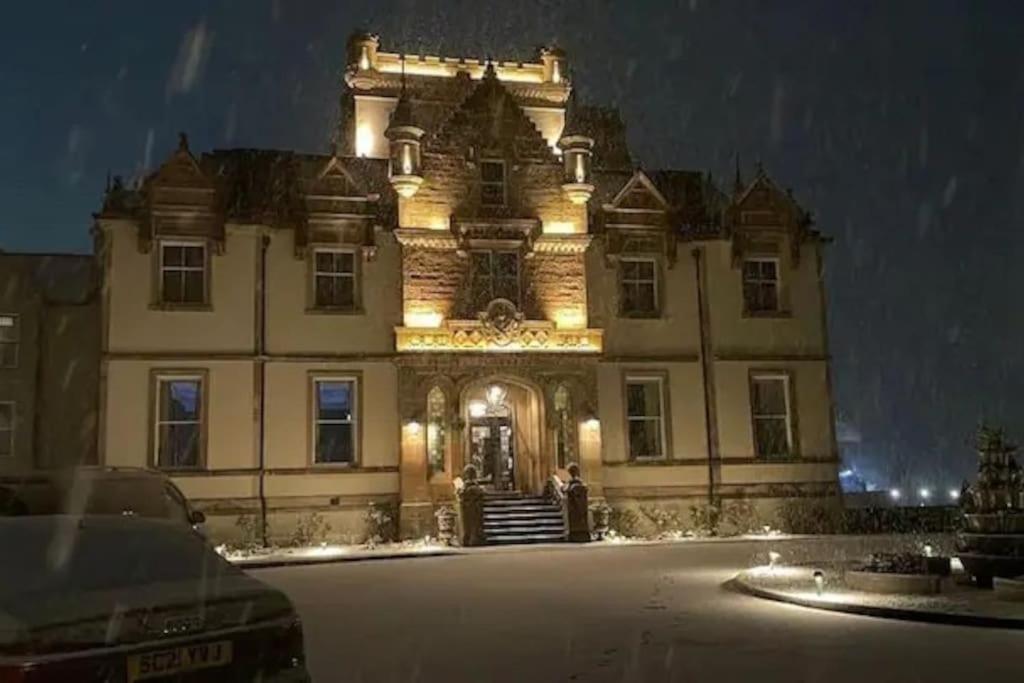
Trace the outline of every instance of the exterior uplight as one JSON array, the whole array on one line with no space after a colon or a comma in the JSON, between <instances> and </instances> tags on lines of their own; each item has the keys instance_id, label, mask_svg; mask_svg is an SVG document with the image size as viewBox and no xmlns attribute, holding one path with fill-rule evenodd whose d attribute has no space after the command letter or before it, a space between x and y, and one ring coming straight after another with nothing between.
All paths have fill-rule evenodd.
<instances>
[{"instance_id":1,"label":"exterior uplight","mask_svg":"<svg viewBox=\"0 0 1024 683\"><path fill-rule=\"evenodd\" d=\"M778 562L781 557L780 553L773 551L769 551L768 555L769 561L769 566L773 569L775 568Z\"/></svg>"},{"instance_id":2,"label":"exterior uplight","mask_svg":"<svg viewBox=\"0 0 1024 683\"><path fill-rule=\"evenodd\" d=\"M823 593L824 581L824 573L820 570L815 570L813 574L816 590L817 595L820 597Z\"/></svg>"}]
</instances>

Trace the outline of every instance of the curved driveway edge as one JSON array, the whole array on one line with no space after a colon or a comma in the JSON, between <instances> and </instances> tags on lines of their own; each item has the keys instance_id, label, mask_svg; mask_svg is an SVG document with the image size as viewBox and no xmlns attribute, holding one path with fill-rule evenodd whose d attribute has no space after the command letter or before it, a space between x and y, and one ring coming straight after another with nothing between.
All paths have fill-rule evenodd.
<instances>
[{"instance_id":1,"label":"curved driveway edge","mask_svg":"<svg viewBox=\"0 0 1024 683\"><path fill-rule=\"evenodd\" d=\"M1024 630L1024 619L1013 619L998 617L882 607L883 606L821 601L796 597L779 592L752 586L737 576L723 584L724 588L759 598L810 608L873 617L938 624L992 628Z\"/></svg>"}]
</instances>

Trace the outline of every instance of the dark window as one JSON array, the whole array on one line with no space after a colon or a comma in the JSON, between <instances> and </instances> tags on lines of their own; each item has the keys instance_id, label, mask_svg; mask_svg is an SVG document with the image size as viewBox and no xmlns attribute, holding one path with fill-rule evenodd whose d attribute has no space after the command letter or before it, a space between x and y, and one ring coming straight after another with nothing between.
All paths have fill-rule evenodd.
<instances>
[{"instance_id":1,"label":"dark window","mask_svg":"<svg viewBox=\"0 0 1024 683\"><path fill-rule=\"evenodd\" d=\"M646 458L659 458L665 455L664 438L662 380L656 377L651 378L628 378L626 382L626 400L628 431L629 453L631 459Z\"/></svg>"},{"instance_id":2,"label":"dark window","mask_svg":"<svg viewBox=\"0 0 1024 683\"><path fill-rule=\"evenodd\" d=\"M477 251L472 253L472 276L474 303L477 310L482 310L493 300L499 298L506 299L519 306L519 252L509 251Z\"/></svg>"},{"instance_id":3,"label":"dark window","mask_svg":"<svg viewBox=\"0 0 1024 683\"><path fill-rule=\"evenodd\" d=\"M20 337L19 326L18 324L19 320L16 315L6 315L0 315L0 368L12 368L17 366Z\"/></svg>"},{"instance_id":4,"label":"dark window","mask_svg":"<svg viewBox=\"0 0 1024 683\"><path fill-rule=\"evenodd\" d=\"M330 464L354 464L356 459L355 438L355 381L351 379L317 379L315 383L315 462Z\"/></svg>"},{"instance_id":5,"label":"dark window","mask_svg":"<svg viewBox=\"0 0 1024 683\"><path fill-rule=\"evenodd\" d=\"M179 304L198 305L206 302L206 250L203 244L190 244L168 243L161 245L161 302L171 304Z\"/></svg>"},{"instance_id":6,"label":"dark window","mask_svg":"<svg viewBox=\"0 0 1024 683\"><path fill-rule=\"evenodd\" d=\"M746 259L743 264L743 285L744 307L747 312L755 313L764 312L776 312L780 310L779 301L778 263L777 259Z\"/></svg>"},{"instance_id":7,"label":"dark window","mask_svg":"<svg viewBox=\"0 0 1024 683\"><path fill-rule=\"evenodd\" d=\"M14 428L15 412L15 404L12 402L2 402L0 405L0 457L8 457L13 455Z\"/></svg>"},{"instance_id":8,"label":"dark window","mask_svg":"<svg viewBox=\"0 0 1024 683\"><path fill-rule=\"evenodd\" d=\"M481 175L481 205L486 206L504 206L506 202L506 190L505 163L501 161L482 161L480 165Z\"/></svg>"},{"instance_id":9,"label":"dark window","mask_svg":"<svg viewBox=\"0 0 1024 683\"><path fill-rule=\"evenodd\" d=\"M317 308L330 308L344 310L351 310L355 308L355 253L345 251L317 250L315 254L314 283L315 291L315 303Z\"/></svg>"},{"instance_id":10,"label":"dark window","mask_svg":"<svg viewBox=\"0 0 1024 683\"><path fill-rule=\"evenodd\" d=\"M757 456L762 458L785 457L790 455L792 447L791 423L789 409L789 392L788 377L780 374L770 376L756 376L751 379L751 398L755 448Z\"/></svg>"},{"instance_id":11,"label":"dark window","mask_svg":"<svg viewBox=\"0 0 1024 683\"><path fill-rule=\"evenodd\" d=\"M653 259L628 259L620 262L620 310L623 315L648 316L658 315L657 284L657 265Z\"/></svg>"},{"instance_id":12,"label":"dark window","mask_svg":"<svg viewBox=\"0 0 1024 683\"><path fill-rule=\"evenodd\" d=\"M156 456L157 466L164 468L195 468L201 466L202 408L202 380L198 378L158 378L158 388L156 428L157 450Z\"/></svg>"}]
</instances>

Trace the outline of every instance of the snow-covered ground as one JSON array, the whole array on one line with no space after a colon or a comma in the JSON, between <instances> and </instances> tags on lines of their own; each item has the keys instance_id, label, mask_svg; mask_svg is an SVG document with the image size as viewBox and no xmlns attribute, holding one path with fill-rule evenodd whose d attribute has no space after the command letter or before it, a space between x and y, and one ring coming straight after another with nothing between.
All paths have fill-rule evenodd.
<instances>
[{"instance_id":1,"label":"snow-covered ground","mask_svg":"<svg viewBox=\"0 0 1024 683\"><path fill-rule=\"evenodd\" d=\"M288 592L305 621L308 660L316 681L537 681L637 682L658 681L908 681L1019 680L1019 632L903 622L827 612L771 602L724 590L721 585L741 570L764 562L768 548L791 560L859 552L879 539L848 539L778 539L770 542L678 543L616 547L496 549L456 556L252 570L254 575Z\"/></svg>"}]
</instances>

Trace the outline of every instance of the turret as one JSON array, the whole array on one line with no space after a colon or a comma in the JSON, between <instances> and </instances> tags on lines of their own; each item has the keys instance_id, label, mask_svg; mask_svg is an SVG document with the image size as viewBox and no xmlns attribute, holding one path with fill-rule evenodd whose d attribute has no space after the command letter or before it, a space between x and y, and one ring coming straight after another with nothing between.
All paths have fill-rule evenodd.
<instances>
[{"instance_id":1,"label":"turret","mask_svg":"<svg viewBox=\"0 0 1024 683\"><path fill-rule=\"evenodd\" d=\"M592 195L594 190L592 179L592 152L595 140L585 134L581 127L575 103L575 96L571 96L567 107L566 124L558 146L562 150L563 168L563 176L562 189L571 201L576 204L585 204Z\"/></svg>"},{"instance_id":2,"label":"turret","mask_svg":"<svg viewBox=\"0 0 1024 683\"><path fill-rule=\"evenodd\" d=\"M541 48L540 54L541 60L544 66L543 73L543 81L547 83L561 84L567 80L567 63L566 54L562 49L555 46Z\"/></svg>"}]
</instances>

